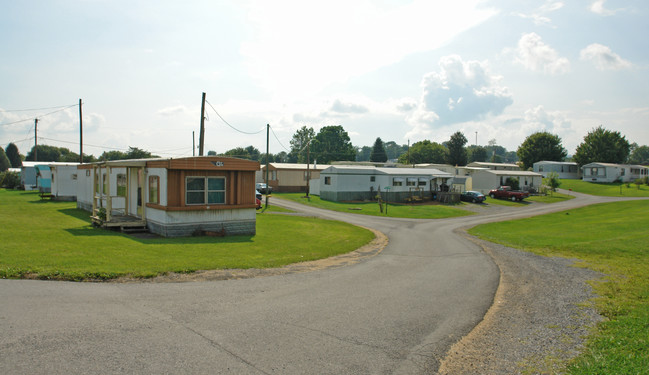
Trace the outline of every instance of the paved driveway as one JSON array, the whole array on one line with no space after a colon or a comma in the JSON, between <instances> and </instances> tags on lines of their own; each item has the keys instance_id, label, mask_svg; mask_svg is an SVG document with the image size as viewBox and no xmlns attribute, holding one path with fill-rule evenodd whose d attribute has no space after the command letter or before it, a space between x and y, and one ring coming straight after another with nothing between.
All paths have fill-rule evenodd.
<instances>
[{"instance_id":1,"label":"paved driveway","mask_svg":"<svg viewBox=\"0 0 649 375\"><path fill-rule=\"evenodd\" d=\"M300 206L295 208L311 214L345 221L380 230L389 237L389 244L379 255L352 266L304 273L246 279L208 282L135 284L52 282L24 280L0 280L0 373L13 374L127 373L292 374L434 373L445 351L477 324L491 304L499 281L499 271L493 261L474 244L453 231L458 228L483 222L542 213L607 200L603 198L581 196L565 203L550 205L534 204L524 208L494 210L490 214L445 220L420 220L390 219L329 212Z\"/></svg>"}]
</instances>

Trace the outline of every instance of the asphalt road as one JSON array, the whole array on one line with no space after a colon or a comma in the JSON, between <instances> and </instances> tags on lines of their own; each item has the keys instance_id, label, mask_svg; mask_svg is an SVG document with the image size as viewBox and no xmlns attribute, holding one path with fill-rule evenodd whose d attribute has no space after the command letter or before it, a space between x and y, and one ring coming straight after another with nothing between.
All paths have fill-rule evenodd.
<instances>
[{"instance_id":1,"label":"asphalt road","mask_svg":"<svg viewBox=\"0 0 649 375\"><path fill-rule=\"evenodd\" d=\"M345 221L379 230L389 236L389 243L381 253L356 265L311 272L247 279L205 282L128 284L59 282L24 280L0 280L0 374L140 373L271 374L361 374L389 373L400 374L435 373L442 357L451 345L474 328L490 307L499 282L499 269L490 257L472 242L457 233L456 229L485 222L533 215L610 200L606 198L579 195L577 199L554 205L535 204L522 208L490 207L485 214L453 219L435 220L390 219L324 211L277 200L278 204L292 206L308 214Z\"/></svg>"}]
</instances>

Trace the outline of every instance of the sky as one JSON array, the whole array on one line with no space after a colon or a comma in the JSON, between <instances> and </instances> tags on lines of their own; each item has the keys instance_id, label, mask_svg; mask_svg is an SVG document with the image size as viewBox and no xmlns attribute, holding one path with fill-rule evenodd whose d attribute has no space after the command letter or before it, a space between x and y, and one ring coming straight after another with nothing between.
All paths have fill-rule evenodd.
<instances>
[{"instance_id":1,"label":"sky","mask_svg":"<svg viewBox=\"0 0 649 375\"><path fill-rule=\"evenodd\" d=\"M266 152L266 124L270 124L269 152L289 151L291 136L302 127L343 126L355 147L372 146L377 137L404 145L426 140L443 143L460 130L471 144L486 145L491 142L513 151L534 132L545 131L558 135L571 155L587 133L600 125L640 145L649 145L649 12L649 2L642 0L588 0L542 1L512 0L400 1L396 0L314 1L214 0L204 1L40 0L4 2L0 14L0 145L15 143L24 155L35 145L34 118L38 118L38 143L79 150L79 98L82 103L84 153L99 156L102 152L137 147L164 157L198 156L202 93L206 92L205 151L221 152L251 145Z\"/></svg>"}]
</instances>

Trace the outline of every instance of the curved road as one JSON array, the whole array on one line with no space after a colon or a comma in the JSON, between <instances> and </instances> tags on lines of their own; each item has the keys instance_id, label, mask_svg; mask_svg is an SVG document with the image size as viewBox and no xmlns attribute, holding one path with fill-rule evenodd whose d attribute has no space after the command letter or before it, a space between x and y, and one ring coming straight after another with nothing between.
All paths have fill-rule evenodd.
<instances>
[{"instance_id":1,"label":"curved road","mask_svg":"<svg viewBox=\"0 0 649 375\"><path fill-rule=\"evenodd\" d=\"M434 373L447 349L476 326L490 306L499 282L499 269L478 246L453 231L459 228L486 222L546 213L614 199L576 194L576 199L551 205L535 204L522 208L490 207L484 214L452 219L436 220L391 219L325 211L281 200L275 202L308 214L344 221L380 230L389 237L389 244L380 254L355 265L306 273L212 282L130 284L53 282L26 280L0 280L0 373L23 374L117 373L338 374L390 373L401 374Z\"/></svg>"}]
</instances>

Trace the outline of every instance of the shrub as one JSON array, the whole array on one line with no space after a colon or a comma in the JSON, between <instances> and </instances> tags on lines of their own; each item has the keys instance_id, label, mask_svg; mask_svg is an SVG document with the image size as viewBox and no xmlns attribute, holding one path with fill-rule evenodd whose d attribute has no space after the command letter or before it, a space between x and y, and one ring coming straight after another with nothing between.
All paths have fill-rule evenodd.
<instances>
[{"instance_id":1,"label":"shrub","mask_svg":"<svg viewBox=\"0 0 649 375\"><path fill-rule=\"evenodd\" d=\"M0 187L11 189L16 189L21 186L20 179L20 173L16 172L4 171L6 172L0 172Z\"/></svg>"}]
</instances>

